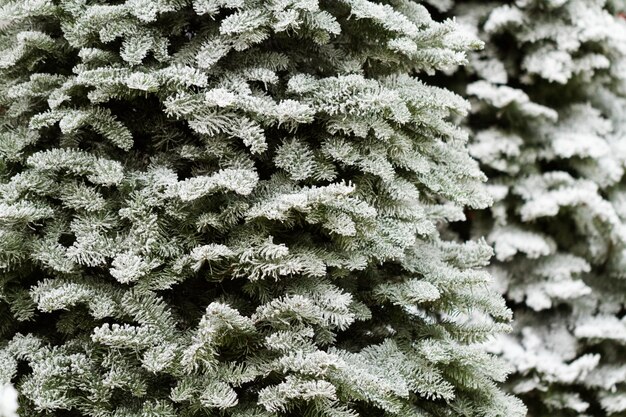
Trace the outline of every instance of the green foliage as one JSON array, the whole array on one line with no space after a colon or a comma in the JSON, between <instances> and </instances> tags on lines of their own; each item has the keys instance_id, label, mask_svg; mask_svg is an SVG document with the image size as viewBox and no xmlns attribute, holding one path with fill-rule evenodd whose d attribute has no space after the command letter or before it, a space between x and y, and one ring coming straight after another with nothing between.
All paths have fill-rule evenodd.
<instances>
[{"instance_id":1,"label":"green foliage","mask_svg":"<svg viewBox=\"0 0 626 417\"><path fill-rule=\"evenodd\" d=\"M425 7L412 1L220 0L1 0L0 15L8 24L0 32L0 384L13 383L20 393L21 415L158 417L220 415L237 417L306 416L522 416L523 405L497 388L509 368L485 352L481 342L509 327L510 313L498 294L486 288L492 277L483 270L492 252L483 240L465 243L443 238L440 226L464 218L464 207L485 208L491 201L481 182L486 179L466 149L467 136L455 122L470 106L452 92L426 84L416 76L465 63L465 53L481 44L451 21L435 22Z\"/></svg>"}]
</instances>

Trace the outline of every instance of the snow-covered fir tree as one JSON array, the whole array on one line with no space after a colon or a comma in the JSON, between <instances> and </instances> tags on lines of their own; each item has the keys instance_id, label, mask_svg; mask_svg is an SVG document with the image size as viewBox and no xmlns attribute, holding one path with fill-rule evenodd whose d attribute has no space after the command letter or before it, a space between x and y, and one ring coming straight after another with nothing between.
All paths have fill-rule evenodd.
<instances>
[{"instance_id":1,"label":"snow-covered fir tree","mask_svg":"<svg viewBox=\"0 0 626 417\"><path fill-rule=\"evenodd\" d=\"M477 163L468 156L467 136L455 122L470 106L451 91L427 85L415 76L464 63L467 51L480 45L452 21L433 21L425 7L413 1L318 0L1 0L0 17L9 23L0 33L0 380L18 388L21 416L163 417L216 415L238 417L301 416L522 416L525 408L497 387L509 369L505 362L486 353L482 341L509 326L510 313L499 294L487 289L490 276L483 268L493 252L484 241L461 242L444 239L439 226L464 218L464 207L483 208L491 202Z\"/></svg>"},{"instance_id":2,"label":"snow-covered fir tree","mask_svg":"<svg viewBox=\"0 0 626 417\"><path fill-rule=\"evenodd\" d=\"M452 13L486 43L484 50L471 56L469 70L460 69L455 76L472 100L470 153L481 162L481 167L490 178L489 187L495 202L492 208L474 213L474 234L486 236L495 253L492 271L514 312L515 331L491 346L514 366L516 372L507 385L512 392L524 398L531 416L591 416L626 415L626 322L624 306L626 299L626 194L624 171L626 164L626 23L620 16L626 5L623 1L585 0L519 0L515 1L457 1Z\"/></svg>"}]
</instances>

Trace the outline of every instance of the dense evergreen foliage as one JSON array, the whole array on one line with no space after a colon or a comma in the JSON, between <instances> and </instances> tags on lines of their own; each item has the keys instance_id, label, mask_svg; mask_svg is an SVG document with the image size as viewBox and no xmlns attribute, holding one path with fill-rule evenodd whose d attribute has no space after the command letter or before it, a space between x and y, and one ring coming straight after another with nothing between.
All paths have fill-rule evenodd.
<instances>
[{"instance_id":1,"label":"dense evergreen foliage","mask_svg":"<svg viewBox=\"0 0 626 417\"><path fill-rule=\"evenodd\" d=\"M508 382L510 392L522 397L532 416L591 416L626 415L626 324L624 305L626 298L626 193L624 174L626 163L626 22L620 13L626 10L624 1L584 0L519 0L514 2L458 1L452 12L487 44L484 50L472 55L470 69L459 69L454 79L474 102L469 123L473 131L470 150L490 179L489 186L495 202L492 208L474 213L474 234L485 236L496 252L491 269L514 311L515 331L491 346L514 366L516 373Z\"/></svg>"},{"instance_id":2,"label":"dense evergreen foliage","mask_svg":"<svg viewBox=\"0 0 626 417\"><path fill-rule=\"evenodd\" d=\"M9 24L0 31L0 385L11 383L18 389L21 415L152 417L189 416L267 417L272 416L521 416L526 412L518 401L497 389L509 367L485 353L481 342L509 326L510 312L499 295L487 289L491 276L483 270L493 251L484 241L461 242L440 231L446 222L464 219L464 207L485 208L490 202L478 164L467 154L467 135L456 125L469 103L449 91L431 86L415 77L466 62L466 52L480 45L452 21L435 22L425 7L413 1L319 0L0 0L0 16Z\"/></svg>"}]
</instances>

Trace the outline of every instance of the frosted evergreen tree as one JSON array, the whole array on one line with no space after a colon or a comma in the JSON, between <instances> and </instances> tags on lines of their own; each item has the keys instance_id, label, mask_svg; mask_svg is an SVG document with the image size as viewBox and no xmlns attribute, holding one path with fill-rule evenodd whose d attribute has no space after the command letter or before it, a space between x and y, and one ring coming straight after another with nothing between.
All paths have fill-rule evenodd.
<instances>
[{"instance_id":1,"label":"frosted evergreen tree","mask_svg":"<svg viewBox=\"0 0 626 417\"><path fill-rule=\"evenodd\" d=\"M444 238L439 226L464 218L464 207L481 208L491 203L477 163L467 154L467 136L455 122L470 106L452 92L425 84L415 76L466 62L466 52L480 44L451 21L434 22L425 7L412 1L375 2L364 0L151 0L101 1L3 0L0 16L9 23L0 34L0 384L13 383L19 392L21 415L158 417L219 415L236 417L307 416L522 416L523 405L497 388L509 369L505 362L487 354L481 342L509 326L510 313L499 294L488 289L490 276L483 268L493 252L484 241L462 242Z\"/></svg>"},{"instance_id":2,"label":"frosted evergreen tree","mask_svg":"<svg viewBox=\"0 0 626 417\"><path fill-rule=\"evenodd\" d=\"M492 271L514 312L515 331L491 346L514 366L516 372L508 388L526 402L531 416L591 416L624 415L626 411L626 322L624 305L626 295L626 193L624 174L626 159L626 22L618 16L626 5L622 1L584 0L520 0L513 2L458 2L453 12L487 44L484 50L472 55L469 72L460 68L455 79L466 84L466 92L473 102L470 124L473 130L470 151L490 178L489 187L495 202L492 208L474 213L474 234L486 236L495 253Z\"/></svg>"}]
</instances>

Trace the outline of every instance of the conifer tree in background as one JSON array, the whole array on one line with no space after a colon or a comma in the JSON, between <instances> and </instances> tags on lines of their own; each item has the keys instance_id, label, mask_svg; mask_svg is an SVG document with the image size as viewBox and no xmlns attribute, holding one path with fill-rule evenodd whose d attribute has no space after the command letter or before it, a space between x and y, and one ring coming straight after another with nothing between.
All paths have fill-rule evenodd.
<instances>
[{"instance_id":1,"label":"conifer tree in background","mask_svg":"<svg viewBox=\"0 0 626 417\"><path fill-rule=\"evenodd\" d=\"M463 218L463 207L482 208L490 203L478 164L469 157L465 134L453 122L467 111L468 103L447 90L427 85L413 75L458 65L478 42L450 21L434 22L423 5L407 0L376 3L368 0L151 0L101 1L1 0L0 16L11 23L0 33L0 384L14 383L19 393L21 415L158 417L219 415L245 417L292 415L341 417L364 416L521 416L526 412L519 402L496 388L509 368L486 353L480 343L507 326L511 315L500 296L486 288L491 277L482 269L492 253L485 241L460 242L443 239L439 226Z\"/></svg>"},{"instance_id":2,"label":"conifer tree in background","mask_svg":"<svg viewBox=\"0 0 626 417\"><path fill-rule=\"evenodd\" d=\"M626 324L624 305L626 294L626 193L624 173L626 159L626 24L619 16L625 2L596 0L519 0L514 2L458 1L453 12L487 44L484 50L471 56L469 70L460 69L455 79L466 81L466 92L473 102L470 124L473 131L469 152L482 163L495 204L489 209L474 213L474 234L485 236L495 251L492 271L514 312L515 331L493 346L493 351L502 355L516 368L508 383L509 391L522 397L532 416L591 416L624 415L626 408Z\"/></svg>"}]
</instances>

